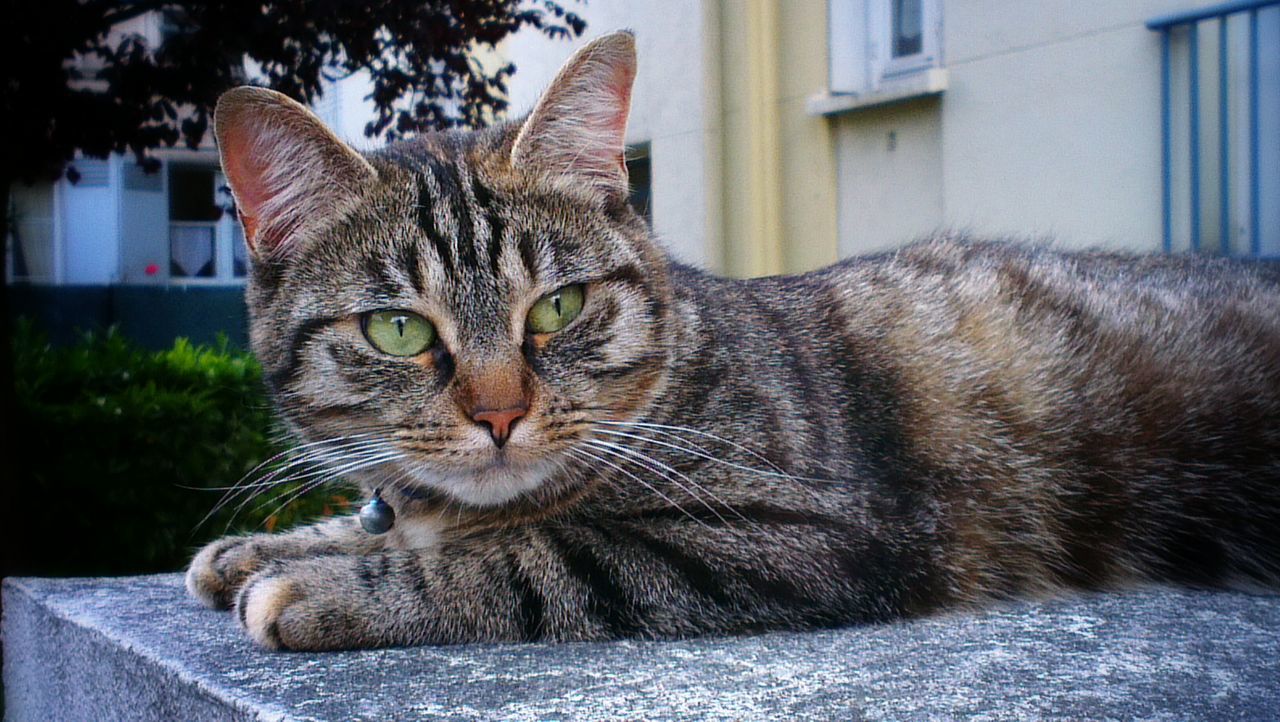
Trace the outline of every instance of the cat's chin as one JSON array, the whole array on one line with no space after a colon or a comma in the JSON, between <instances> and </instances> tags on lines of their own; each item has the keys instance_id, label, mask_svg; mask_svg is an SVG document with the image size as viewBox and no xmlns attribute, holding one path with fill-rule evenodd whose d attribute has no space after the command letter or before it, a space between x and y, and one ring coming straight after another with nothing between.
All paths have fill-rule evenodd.
<instances>
[{"instance_id":1,"label":"cat's chin","mask_svg":"<svg viewBox=\"0 0 1280 722\"><path fill-rule=\"evenodd\" d=\"M418 484L446 494L449 498L473 507L492 507L504 504L541 486L555 470L555 465L548 461L521 465L497 464L469 471L441 472L418 470L409 475Z\"/></svg>"}]
</instances>

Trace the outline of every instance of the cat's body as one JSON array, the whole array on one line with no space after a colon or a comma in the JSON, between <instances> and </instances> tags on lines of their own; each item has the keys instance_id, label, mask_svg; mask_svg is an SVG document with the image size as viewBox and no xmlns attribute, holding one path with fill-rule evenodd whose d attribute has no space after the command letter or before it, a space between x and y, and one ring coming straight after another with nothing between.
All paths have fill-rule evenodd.
<instances>
[{"instance_id":1,"label":"cat's body","mask_svg":"<svg viewBox=\"0 0 1280 722\"><path fill-rule=\"evenodd\" d=\"M1276 585L1280 565L1280 273L1241 262L1054 252L1046 249L941 238L799 276L734 282L669 262L622 200L613 164L622 146L614 94L630 89L630 38L611 35L573 60L528 122L478 134L430 137L365 160L344 154L286 103L254 93L219 111L219 138L250 238L258 237L250 298L254 343L287 421L333 465L347 464L368 492L378 488L398 514L390 533L374 537L350 517L283 534L221 540L198 554L187 577L192 592L215 606L234 604L249 633L269 647L318 648L471 641L674 636L856 623L1071 587L1115 587L1143 580ZM435 344L410 356L378 355L368 318L379 308L406 309L430 321ZM252 124L262 114L306 137L327 184L294 189L273 166L282 140ZM581 312L556 331L539 332L531 306L575 286L586 290ZM314 227L271 206L289 193L333 214ZM556 145L554 133L568 133L577 144Z\"/></svg>"}]
</instances>

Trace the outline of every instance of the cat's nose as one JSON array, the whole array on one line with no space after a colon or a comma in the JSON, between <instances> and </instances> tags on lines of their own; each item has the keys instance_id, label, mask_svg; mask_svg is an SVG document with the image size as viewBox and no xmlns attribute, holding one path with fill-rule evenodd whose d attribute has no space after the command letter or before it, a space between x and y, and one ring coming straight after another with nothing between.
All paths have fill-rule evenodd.
<instances>
[{"instance_id":1,"label":"cat's nose","mask_svg":"<svg viewBox=\"0 0 1280 722\"><path fill-rule=\"evenodd\" d=\"M474 411L469 415L478 424L488 426L490 434L496 446L503 447L510 435L511 429L519 419L526 415L528 410L527 405L521 405L499 410L480 410Z\"/></svg>"}]
</instances>

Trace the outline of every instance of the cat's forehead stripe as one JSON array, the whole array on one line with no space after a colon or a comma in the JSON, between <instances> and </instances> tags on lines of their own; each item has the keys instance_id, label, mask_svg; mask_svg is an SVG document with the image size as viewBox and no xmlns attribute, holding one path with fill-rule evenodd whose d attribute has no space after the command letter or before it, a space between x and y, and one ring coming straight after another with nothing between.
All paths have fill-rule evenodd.
<instances>
[{"instance_id":1,"label":"cat's forehead stripe","mask_svg":"<svg viewBox=\"0 0 1280 722\"><path fill-rule=\"evenodd\" d=\"M363 262L363 270L368 279L369 289L380 296L391 298L401 295L404 289L402 285L393 276L390 268L384 263L373 257L366 257Z\"/></svg>"},{"instance_id":2,"label":"cat's forehead stripe","mask_svg":"<svg viewBox=\"0 0 1280 722\"><path fill-rule=\"evenodd\" d=\"M477 250L475 246L475 231L472 211L466 194L462 176L464 172L460 166L453 163L441 163L440 166L443 170L448 181L447 193L455 208L455 226L453 230L457 243L459 269L469 273L474 273L478 267Z\"/></svg>"},{"instance_id":3,"label":"cat's forehead stripe","mask_svg":"<svg viewBox=\"0 0 1280 722\"><path fill-rule=\"evenodd\" d=\"M408 242L399 244L399 254L397 262L409 275L410 282L415 292L420 295L426 293L426 285L423 273L421 252L418 244L414 242Z\"/></svg>"},{"instance_id":4,"label":"cat's forehead stripe","mask_svg":"<svg viewBox=\"0 0 1280 722\"><path fill-rule=\"evenodd\" d=\"M493 197L490 191L476 176L472 178L472 190L475 201L479 210L483 212L489 229L489 241L488 248L489 264L492 275L496 278L501 276L500 262L505 230L505 224L500 213L493 205Z\"/></svg>"},{"instance_id":5,"label":"cat's forehead stripe","mask_svg":"<svg viewBox=\"0 0 1280 722\"><path fill-rule=\"evenodd\" d=\"M494 194L466 164L425 155L417 163L418 224L436 249L447 276L459 279L476 272L486 265L495 278L501 276L500 261L507 225L496 206ZM436 209L449 211L444 227L439 223Z\"/></svg>"},{"instance_id":6,"label":"cat's forehead stripe","mask_svg":"<svg viewBox=\"0 0 1280 722\"><path fill-rule=\"evenodd\" d=\"M518 240L518 248L522 262L528 274L531 281L536 284L538 279L538 265L534 247L534 239L531 233L526 231L520 234Z\"/></svg>"},{"instance_id":7,"label":"cat's forehead stripe","mask_svg":"<svg viewBox=\"0 0 1280 722\"><path fill-rule=\"evenodd\" d=\"M418 223L432 246L447 276L455 276L452 250L448 239L438 226L435 211L435 200L439 192L432 188L435 180L429 170L424 165L417 176L417 201Z\"/></svg>"}]
</instances>

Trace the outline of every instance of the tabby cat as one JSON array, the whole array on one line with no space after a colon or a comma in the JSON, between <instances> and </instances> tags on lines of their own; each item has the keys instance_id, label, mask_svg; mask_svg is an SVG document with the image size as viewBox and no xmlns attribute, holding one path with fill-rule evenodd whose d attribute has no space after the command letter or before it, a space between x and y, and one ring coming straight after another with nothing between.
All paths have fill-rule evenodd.
<instances>
[{"instance_id":1,"label":"tabby cat","mask_svg":"<svg viewBox=\"0 0 1280 722\"><path fill-rule=\"evenodd\" d=\"M1114 588L1142 581L1270 586L1280 580L1280 276L1257 264L1183 257L1058 253L1045 248L942 237L799 276L727 281L670 260L628 202L623 136L636 64L633 37L619 32L587 45L569 61L527 118L479 131L430 134L363 156L336 139L303 106L265 89L239 88L224 95L216 110L216 136L254 261L248 292L252 343L285 422L303 443L297 454L376 493L396 514L387 534L370 534L350 515L285 533L224 538L199 551L186 575L189 592L212 607L232 608L251 638L270 648L321 649L485 641L650 638L824 627L883 620L1070 588Z\"/></svg>"}]
</instances>

